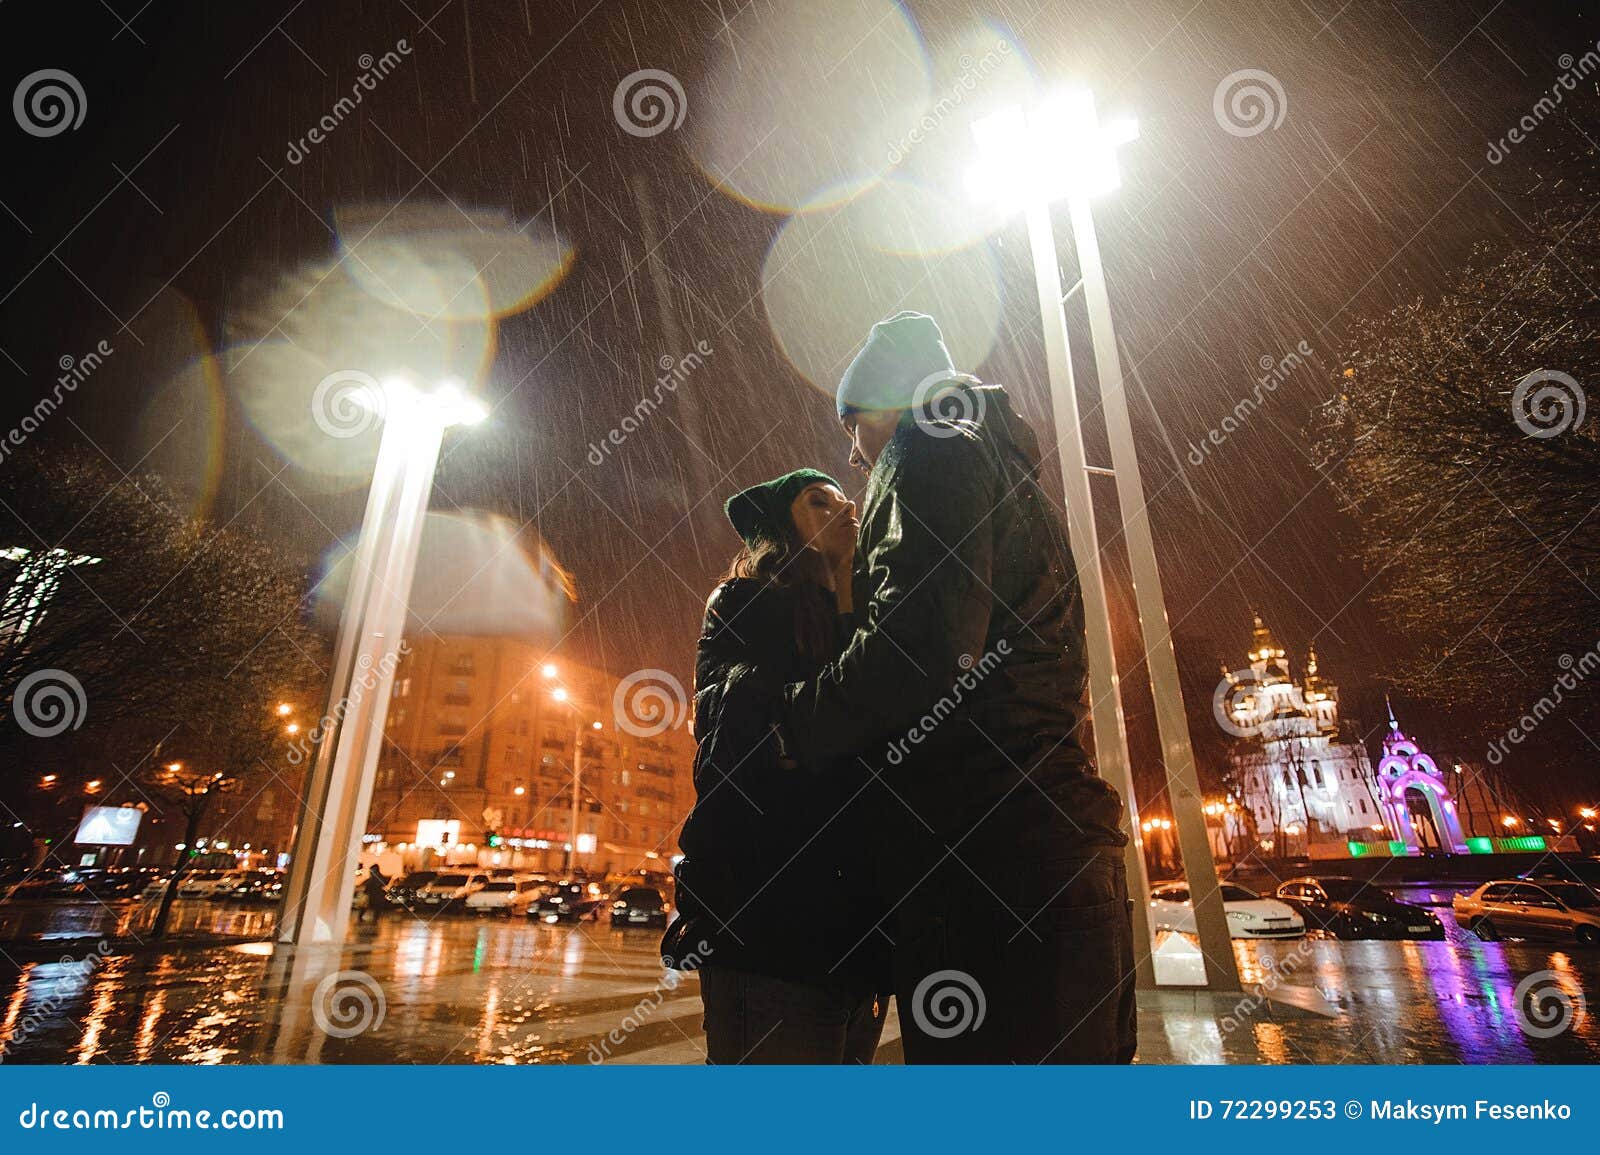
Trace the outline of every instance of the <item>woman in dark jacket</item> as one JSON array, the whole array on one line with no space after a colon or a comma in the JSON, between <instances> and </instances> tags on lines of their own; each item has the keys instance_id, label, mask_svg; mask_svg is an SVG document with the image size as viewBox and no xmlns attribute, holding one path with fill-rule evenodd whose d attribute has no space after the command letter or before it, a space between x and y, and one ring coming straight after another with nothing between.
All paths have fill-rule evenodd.
<instances>
[{"instance_id":1,"label":"woman in dark jacket","mask_svg":"<svg viewBox=\"0 0 1600 1155\"><path fill-rule=\"evenodd\" d=\"M850 635L851 573L858 525L854 506L831 478L813 470L800 470L734 495L725 510L745 544L709 600L695 660L696 800L679 839L686 858L677 867L678 916L662 942L665 965L700 972L709 1063L871 1063L886 1012L888 943L878 926L882 913L868 865L875 833L876 792L849 775L817 775L797 770L774 733L774 709L782 686L812 675L838 653Z\"/></svg>"}]
</instances>

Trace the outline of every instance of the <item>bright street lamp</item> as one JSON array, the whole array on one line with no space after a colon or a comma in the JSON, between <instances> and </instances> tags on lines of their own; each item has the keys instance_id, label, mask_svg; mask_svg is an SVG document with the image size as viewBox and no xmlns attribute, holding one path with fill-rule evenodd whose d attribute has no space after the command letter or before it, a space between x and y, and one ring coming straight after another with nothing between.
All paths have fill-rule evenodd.
<instances>
[{"instance_id":1,"label":"bright street lamp","mask_svg":"<svg viewBox=\"0 0 1600 1155\"><path fill-rule=\"evenodd\" d=\"M981 156L967 183L973 192L1025 212L1040 306L1065 491L1067 518L1084 602L1096 754L1101 773L1123 794L1133 829L1140 829L1090 487L1064 309L1066 299L1083 287L1112 462L1111 474L1115 480L1149 670L1179 852L1194 903L1196 928L1210 990L1235 991L1240 984L1202 807L1202 802L1123 384L1106 283L1089 198L1119 187L1116 147L1138 137L1132 117L1101 124L1090 92L1080 91L1051 96L1030 111L1008 107L972 125ZM1082 280L1063 295L1049 204L1064 197L1069 205ZM1153 941L1143 903L1134 903L1134 930L1139 959L1138 985L1148 988L1156 984L1148 947ZM1130 889L1144 894L1149 882L1139 849L1131 840L1125 855Z\"/></svg>"},{"instance_id":2,"label":"bright street lamp","mask_svg":"<svg viewBox=\"0 0 1600 1155\"><path fill-rule=\"evenodd\" d=\"M383 430L359 540L351 559L350 584L340 624L326 717L335 721L317 748L301 806L277 942L288 944L341 943L345 937L359 856L401 643L423 525L444 432L452 426L475 424L488 412L455 381L445 381L428 393L399 377L386 379L379 389L359 396L383 418Z\"/></svg>"}]
</instances>

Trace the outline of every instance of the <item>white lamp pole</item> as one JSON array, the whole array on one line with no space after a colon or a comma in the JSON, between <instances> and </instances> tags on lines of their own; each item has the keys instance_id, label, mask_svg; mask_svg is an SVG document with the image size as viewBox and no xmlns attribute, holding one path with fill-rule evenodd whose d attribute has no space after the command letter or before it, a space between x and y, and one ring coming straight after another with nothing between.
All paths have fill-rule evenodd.
<instances>
[{"instance_id":1,"label":"white lamp pole","mask_svg":"<svg viewBox=\"0 0 1600 1155\"><path fill-rule=\"evenodd\" d=\"M1048 372L1057 427L1057 445L1064 482L1069 537L1077 559L1080 595L1083 599L1096 762L1100 774L1122 795L1131 837L1124 856L1132 903L1134 942L1147 944L1147 950L1137 952L1137 986L1147 989L1155 987L1147 901L1149 885L1139 841L1141 831L1113 645L1109 607L1101 565L1088 470L1062 300L1062 291L1048 203L1037 201L1028 206L1027 219L1044 333Z\"/></svg>"},{"instance_id":2,"label":"white lamp pole","mask_svg":"<svg viewBox=\"0 0 1600 1155\"><path fill-rule=\"evenodd\" d=\"M1191 894L1209 990L1231 991L1240 987L1216 871L1205 829L1200 794L1124 391L1103 270L1088 199L1119 184L1114 147L1138 135L1132 120L1101 127L1087 91L1052 98L1028 116L1019 108L1009 108L973 125L983 156L971 179L975 192L1025 207L1040 301L1069 518L1085 605L1097 754L1102 774L1125 795L1130 820L1129 886L1135 890L1135 942L1151 944L1146 902L1148 882L1138 840L1142 832L1134 793L1109 617L1072 370L1049 203L1064 196L1069 199L1121 512L1128 547L1182 862ZM1153 971L1141 962L1139 985L1154 986Z\"/></svg>"},{"instance_id":3,"label":"white lamp pole","mask_svg":"<svg viewBox=\"0 0 1600 1155\"><path fill-rule=\"evenodd\" d=\"M1088 197L1074 194L1069 201L1114 475L1144 645L1180 858L1195 909L1197 931L1211 989L1239 990L1239 980L1219 882L1205 826L1202 797L1148 513L1148 505L1138 461L1103 267Z\"/></svg>"},{"instance_id":4,"label":"white lamp pole","mask_svg":"<svg viewBox=\"0 0 1600 1155\"><path fill-rule=\"evenodd\" d=\"M444 430L451 425L473 423L485 417L484 408L448 386L426 396L401 381L384 383L381 396L365 399L382 412L384 428L358 544L352 558L350 584L340 624L328 701L297 824L277 942L291 945L336 944L344 941L395 669L398 663L421 534Z\"/></svg>"}]
</instances>

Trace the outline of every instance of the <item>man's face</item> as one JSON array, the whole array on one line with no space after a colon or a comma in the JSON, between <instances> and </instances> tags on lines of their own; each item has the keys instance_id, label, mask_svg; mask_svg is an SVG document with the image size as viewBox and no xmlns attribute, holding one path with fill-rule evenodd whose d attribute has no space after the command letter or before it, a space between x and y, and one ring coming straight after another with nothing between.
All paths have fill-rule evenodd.
<instances>
[{"instance_id":1,"label":"man's face","mask_svg":"<svg viewBox=\"0 0 1600 1155\"><path fill-rule=\"evenodd\" d=\"M847 437L851 440L850 464L865 473L870 473L878 457L893 435L898 426L901 410L879 411L860 410L852 412L840 419Z\"/></svg>"}]
</instances>

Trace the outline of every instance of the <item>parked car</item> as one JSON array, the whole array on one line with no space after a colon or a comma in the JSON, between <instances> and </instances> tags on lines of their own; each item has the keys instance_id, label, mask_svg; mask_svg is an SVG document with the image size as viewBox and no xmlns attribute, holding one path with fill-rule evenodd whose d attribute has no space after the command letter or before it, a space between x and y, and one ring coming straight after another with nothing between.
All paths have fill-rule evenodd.
<instances>
[{"instance_id":1,"label":"parked car","mask_svg":"<svg viewBox=\"0 0 1600 1155\"><path fill-rule=\"evenodd\" d=\"M513 915L525 914L530 906L540 898L548 887L548 883L526 878L508 879L491 879L481 889L468 895L466 899L466 908L477 913L491 913Z\"/></svg>"},{"instance_id":2,"label":"parked car","mask_svg":"<svg viewBox=\"0 0 1600 1155\"><path fill-rule=\"evenodd\" d=\"M613 927L646 927L665 928L670 910L661 893L653 887L629 887L617 893L610 905L610 922Z\"/></svg>"},{"instance_id":3,"label":"parked car","mask_svg":"<svg viewBox=\"0 0 1600 1155\"><path fill-rule=\"evenodd\" d=\"M489 881L487 873L479 871L441 873L417 891L416 899L417 905L437 907L463 902L472 894L482 889Z\"/></svg>"},{"instance_id":4,"label":"parked car","mask_svg":"<svg viewBox=\"0 0 1600 1155\"><path fill-rule=\"evenodd\" d=\"M245 872L237 871L206 870L187 873L179 880L178 893L180 898L216 898L227 897L241 880Z\"/></svg>"},{"instance_id":5,"label":"parked car","mask_svg":"<svg viewBox=\"0 0 1600 1155\"><path fill-rule=\"evenodd\" d=\"M1340 939L1444 939L1444 926L1437 916L1419 906L1398 901L1386 890L1353 878L1337 876L1324 878L1304 877L1283 882L1276 890L1276 896L1300 914L1307 927L1325 931Z\"/></svg>"},{"instance_id":6,"label":"parked car","mask_svg":"<svg viewBox=\"0 0 1600 1155\"><path fill-rule=\"evenodd\" d=\"M95 899L104 902L117 901L137 897L147 881L148 875L132 870L105 870L83 874L81 880Z\"/></svg>"},{"instance_id":7,"label":"parked car","mask_svg":"<svg viewBox=\"0 0 1600 1155\"><path fill-rule=\"evenodd\" d=\"M390 902L407 907L416 905L421 889L438 878L441 872L429 870L410 872L398 881L391 884L386 891L386 896Z\"/></svg>"},{"instance_id":8,"label":"parked car","mask_svg":"<svg viewBox=\"0 0 1600 1155\"><path fill-rule=\"evenodd\" d=\"M1220 885L1231 938L1299 938L1305 934L1305 921L1292 907L1276 899L1265 897L1231 882ZM1169 930L1192 934L1197 933L1188 885L1181 883L1165 883L1153 887L1151 893L1151 921L1156 930Z\"/></svg>"},{"instance_id":9,"label":"parked car","mask_svg":"<svg viewBox=\"0 0 1600 1155\"><path fill-rule=\"evenodd\" d=\"M1600 945L1600 893L1579 883L1542 880L1537 883L1518 880L1497 880L1482 885L1469 894L1457 895L1452 904L1458 920L1484 941L1497 941L1504 937L1574 940L1585 945Z\"/></svg>"},{"instance_id":10,"label":"parked car","mask_svg":"<svg viewBox=\"0 0 1600 1155\"><path fill-rule=\"evenodd\" d=\"M170 885L172 876L170 870L153 876L148 880L138 896L141 901L156 900L163 896Z\"/></svg>"},{"instance_id":11,"label":"parked car","mask_svg":"<svg viewBox=\"0 0 1600 1155\"><path fill-rule=\"evenodd\" d=\"M282 901L284 885L284 872L274 869L263 869L244 872L227 896L238 901Z\"/></svg>"},{"instance_id":12,"label":"parked car","mask_svg":"<svg viewBox=\"0 0 1600 1155\"><path fill-rule=\"evenodd\" d=\"M552 922L570 919L597 918L602 900L599 884L568 881L557 884L534 905L529 910L529 916Z\"/></svg>"}]
</instances>

